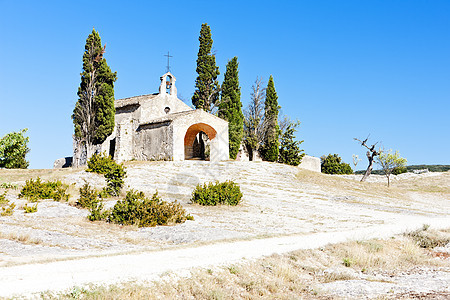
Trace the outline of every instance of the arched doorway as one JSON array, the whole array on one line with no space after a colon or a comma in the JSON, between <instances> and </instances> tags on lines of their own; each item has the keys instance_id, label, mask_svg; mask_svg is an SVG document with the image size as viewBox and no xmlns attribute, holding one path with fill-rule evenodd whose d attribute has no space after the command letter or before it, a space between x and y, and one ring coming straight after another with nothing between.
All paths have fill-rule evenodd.
<instances>
[{"instance_id":1,"label":"arched doorway","mask_svg":"<svg viewBox=\"0 0 450 300\"><path fill-rule=\"evenodd\" d=\"M208 143L215 138L217 133L215 129L209 125L204 123L199 123L192 125L187 129L184 140L185 159L194 159L207 160L210 155L211 148L208 147Z\"/></svg>"}]
</instances>

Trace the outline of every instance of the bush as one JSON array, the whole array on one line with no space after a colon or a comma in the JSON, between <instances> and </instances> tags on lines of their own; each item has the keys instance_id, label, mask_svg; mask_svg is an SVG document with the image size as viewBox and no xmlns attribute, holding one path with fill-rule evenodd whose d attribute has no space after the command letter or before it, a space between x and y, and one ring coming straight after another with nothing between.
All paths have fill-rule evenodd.
<instances>
[{"instance_id":1,"label":"bush","mask_svg":"<svg viewBox=\"0 0 450 300\"><path fill-rule=\"evenodd\" d=\"M203 205L211 205L226 204L235 206L241 201L242 195L239 185L232 181L228 181L220 183L217 180L216 183L204 183L202 187L202 185L198 184L193 192L191 201L198 204Z\"/></svg>"},{"instance_id":2,"label":"bush","mask_svg":"<svg viewBox=\"0 0 450 300\"><path fill-rule=\"evenodd\" d=\"M330 154L327 156L322 156L321 159L321 172L327 174L353 174L353 170L351 168L349 164L342 162L341 156L340 158L338 154Z\"/></svg>"},{"instance_id":3,"label":"bush","mask_svg":"<svg viewBox=\"0 0 450 300\"><path fill-rule=\"evenodd\" d=\"M28 206L26 203L25 206L23 208L26 214L27 213L32 213L37 212L37 203L33 206Z\"/></svg>"},{"instance_id":4,"label":"bush","mask_svg":"<svg viewBox=\"0 0 450 300\"><path fill-rule=\"evenodd\" d=\"M103 211L104 207L103 204L103 200L100 198L98 202L93 203L89 210L90 211L90 215L88 217L89 220L92 221L98 221L107 219L108 213L107 211Z\"/></svg>"},{"instance_id":5,"label":"bush","mask_svg":"<svg viewBox=\"0 0 450 300\"><path fill-rule=\"evenodd\" d=\"M406 173L407 172L407 168L404 166L402 167L397 167L392 170L392 174L395 175L400 175L398 174Z\"/></svg>"},{"instance_id":6,"label":"bush","mask_svg":"<svg viewBox=\"0 0 450 300\"><path fill-rule=\"evenodd\" d=\"M15 204L13 203L9 203L9 201L8 200L9 206L6 207L6 206L1 207L2 212L0 214L2 216L9 216L13 214L13 211L15 207Z\"/></svg>"},{"instance_id":7,"label":"bush","mask_svg":"<svg viewBox=\"0 0 450 300\"><path fill-rule=\"evenodd\" d=\"M121 164L117 164L110 156L104 155L95 154L88 160L88 169L85 171L103 174L107 182L107 191L110 195L117 196L119 195L120 191L124 184L124 179L126 175L125 167Z\"/></svg>"},{"instance_id":8,"label":"bush","mask_svg":"<svg viewBox=\"0 0 450 300\"><path fill-rule=\"evenodd\" d=\"M0 194L0 205L8 204L9 202L10 201L6 199L6 196L7 192L5 192L7 191L3 192L3 194Z\"/></svg>"},{"instance_id":9,"label":"bush","mask_svg":"<svg viewBox=\"0 0 450 300\"><path fill-rule=\"evenodd\" d=\"M80 197L76 203L77 206L84 208L88 208L91 214L87 217L91 221L105 220L107 216L107 212L103 212L103 196L104 192L102 191L100 192L94 188L92 188L87 182L79 189L80 193Z\"/></svg>"},{"instance_id":10,"label":"bush","mask_svg":"<svg viewBox=\"0 0 450 300\"><path fill-rule=\"evenodd\" d=\"M423 225L423 228L407 233L406 232L406 236L410 237L416 242L419 247L428 249L438 247L444 247L450 242L450 238L447 236L445 236L434 230L428 230L430 225Z\"/></svg>"},{"instance_id":11,"label":"bush","mask_svg":"<svg viewBox=\"0 0 450 300\"><path fill-rule=\"evenodd\" d=\"M192 216L188 215L179 203L169 203L164 201L159 197L157 192L153 195L151 199L146 198L144 192L132 191L128 191L125 200L119 200L115 205L107 221L118 224L127 225L136 225L139 227L152 227L158 225L164 225L176 223L183 223L187 220L193 220Z\"/></svg>"},{"instance_id":12,"label":"bush","mask_svg":"<svg viewBox=\"0 0 450 300\"><path fill-rule=\"evenodd\" d=\"M25 198L30 201L35 202L41 199L52 199L56 201L60 201L62 200L67 201L71 195L65 193L67 192L68 186L67 184L63 184L60 180L55 181L41 182L41 179L39 177L34 181L33 179L27 180L25 185L22 189L19 195L19 198Z\"/></svg>"},{"instance_id":13,"label":"bush","mask_svg":"<svg viewBox=\"0 0 450 300\"><path fill-rule=\"evenodd\" d=\"M26 155L30 150L28 147L29 137L25 137L26 130L28 129L24 129L19 132L15 132L9 133L0 139L0 168L20 168L25 169L29 166L29 162L26 159Z\"/></svg>"},{"instance_id":14,"label":"bush","mask_svg":"<svg viewBox=\"0 0 450 300\"><path fill-rule=\"evenodd\" d=\"M0 183L0 188L7 189L12 189L16 190L18 186L16 185L18 184L4 183Z\"/></svg>"},{"instance_id":15,"label":"bush","mask_svg":"<svg viewBox=\"0 0 450 300\"><path fill-rule=\"evenodd\" d=\"M77 202L76 203L77 206L84 208L90 208L95 207L98 202L100 201L99 198L99 192L95 189L90 186L89 183L85 183L79 190L80 194L80 196Z\"/></svg>"}]
</instances>

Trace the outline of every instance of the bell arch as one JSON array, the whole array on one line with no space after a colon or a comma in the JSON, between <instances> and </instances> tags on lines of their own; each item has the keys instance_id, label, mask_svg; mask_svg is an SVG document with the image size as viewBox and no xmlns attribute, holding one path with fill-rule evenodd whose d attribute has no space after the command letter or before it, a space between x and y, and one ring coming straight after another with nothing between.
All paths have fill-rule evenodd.
<instances>
[{"instance_id":1,"label":"bell arch","mask_svg":"<svg viewBox=\"0 0 450 300\"><path fill-rule=\"evenodd\" d=\"M195 157L196 143L203 143L202 137L202 133L206 134L208 138L211 142L216 138L217 132L213 127L205 123L197 123L190 126L187 130L184 139L184 149L185 159L192 159ZM215 147L211 147L209 151L216 151ZM205 144L202 149L200 146L201 151L205 151ZM203 160L204 158L205 152L202 156Z\"/></svg>"}]
</instances>

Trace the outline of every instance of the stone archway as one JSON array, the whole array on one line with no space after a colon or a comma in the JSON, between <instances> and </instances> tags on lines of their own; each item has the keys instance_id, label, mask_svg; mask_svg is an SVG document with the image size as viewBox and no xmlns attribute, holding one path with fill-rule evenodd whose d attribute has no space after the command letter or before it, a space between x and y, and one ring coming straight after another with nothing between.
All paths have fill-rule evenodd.
<instances>
[{"instance_id":1,"label":"stone archway","mask_svg":"<svg viewBox=\"0 0 450 300\"><path fill-rule=\"evenodd\" d=\"M197 123L190 126L187 130L184 139L184 149L185 159L191 159L195 158L194 143L202 143L205 142L201 139L202 133L206 134L209 140L212 141L216 137L217 133L215 129L209 125L204 123ZM204 152L199 158L204 159ZM214 151L216 150L211 147L210 151ZM205 147L203 144L203 147L201 151L204 151Z\"/></svg>"}]
</instances>

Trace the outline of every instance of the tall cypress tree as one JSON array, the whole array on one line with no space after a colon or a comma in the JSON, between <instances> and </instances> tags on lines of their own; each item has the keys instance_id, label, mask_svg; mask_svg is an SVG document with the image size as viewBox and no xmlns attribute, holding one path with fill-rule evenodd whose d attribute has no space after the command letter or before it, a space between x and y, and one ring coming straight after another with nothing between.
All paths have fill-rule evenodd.
<instances>
[{"instance_id":1,"label":"tall cypress tree","mask_svg":"<svg viewBox=\"0 0 450 300\"><path fill-rule=\"evenodd\" d=\"M198 74L195 85L196 89L192 98L193 105L197 108L201 108L208 112L212 110L214 105L219 97L219 85L217 77L220 73L215 61L215 56L211 51L213 42L210 28L205 22L201 27L199 39L200 44L198 54L196 71Z\"/></svg>"},{"instance_id":2,"label":"tall cypress tree","mask_svg":"<svg viewBox=\"0 0 450 300\"><path fill-rule=\"evenodd\" d=\"M86 147L87 159L92 154L93 146L100 144L113 132L114 126L115 109L114 104L114 83L117 78L117 73L112 71L103 57L106 45L102 47L99 34L94 28L92 32L87 38L83 58L83 71L81 74L81 82L77 93L79 98L75 106L72 117L74 125L75 137L82 144Z\"/></svg>"},{"instance_id":3,"label":"tall cypress tree","mask_svg":"<svg viewBox=\"0 0 450 300\"><path fill-rule=\"evenodd\" d=\"M298 141L294 140L296 128L300 125L300 122L290 122L285 130L281 136L281 141L280 145L278 162L290 165L297 166L299 165L304 155L304 151L298 146L304 141Z\"/></svg>"},{"instance_id":4,"label":"tall cypress tree","mask_svg":"<svg viewBox=\"0 0 450 300\"><path fill-rule=\"evenodd\" d=\"M240 98L241 94L239 85L238 64L237 57L234 57L227 63L225 77L222 85L221 98L218 115L229 122L229 151L231 159L236 159L243 136L243 123L244 117L242 111L242 104Z\"/></svg>"},{"instance_id":5,"label":"tall cypress tree","mask_svg":"<svg viewBox=\"0 0 450 300\"><path fill-rule=\"evenodd\" d=\"M278 113L280 108L277 101L278 97L275 89L272 74L269 79L268 84L266 89L265 110L264 120L265 124L265 131L264 144L262 149L262 153L264 160L274 162L278 160L279 150L279 139L280 131L278 123Z\"/></svg>"}]
</instances>

